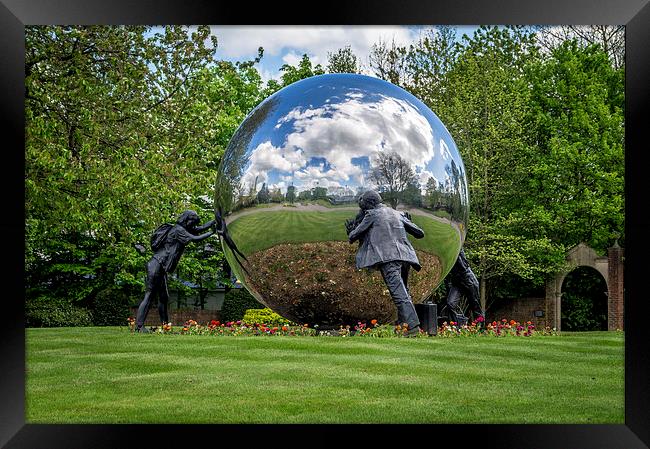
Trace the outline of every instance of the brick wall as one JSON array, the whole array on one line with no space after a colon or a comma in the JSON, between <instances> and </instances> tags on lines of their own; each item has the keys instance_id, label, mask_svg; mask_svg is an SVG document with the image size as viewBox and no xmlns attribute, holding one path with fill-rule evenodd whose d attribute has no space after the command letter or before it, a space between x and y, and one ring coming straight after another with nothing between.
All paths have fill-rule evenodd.
<instances>
[{"instance_id":1,"label":"brick wall","mask_svg":"<svg viewBox=\"0 0 650 449\"><path fill-rule=\"evenodd\" d=\"M211 320L220 320L220 315L219 311L213 310L203 310L182 309L178 310L168 310L169 317L173 325L181 325L191 319L202 325L208 324ZM153 306L149 312L145 321L145 326L158 326L161 324L157 309ZM131 309L131 316L135 318L137 313L137 307Z\"/></svg>"},{"instance_id":2,"label":"brick wall","mask_svg":"<svg viewBox=\"0 0 650 449\"><path fill-rule=\"evenodd\" d=\"M535 297L533 298L523 298L506 301L502 301L498 304L488 309L486 313L487 322L498 321L502 319L513 320L523 323L530 321L535 325L536 329L542 329L548 325L552 328L552 318L546 312L545 297ZM535 317L535 310L540 310L545 312L543 317Z\"/></svg>"},{"instance_id":3,"label":"brick wall","mask_svg":"<svg viewBox=\"0 0 650 449\"><path fill-rule=\"evenodd\" d=\"M623 271L623 262L624 250L616 244L608 249L608 276L609 280L608 303L608 330L623 330L624 316L623 318L624 304Z\"/></svg>"}]
</instances>

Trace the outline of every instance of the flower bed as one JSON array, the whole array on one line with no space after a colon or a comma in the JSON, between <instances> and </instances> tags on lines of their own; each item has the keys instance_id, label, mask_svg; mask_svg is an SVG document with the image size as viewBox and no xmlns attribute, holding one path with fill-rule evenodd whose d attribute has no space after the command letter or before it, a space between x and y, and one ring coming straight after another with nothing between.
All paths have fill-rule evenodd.
<instances>
[{"instance_id":1,"label":"flower bed","mask_svg":"<svg viewBox=\"0 0 650 449\"><path fill-rule=\"evenodd\" d=\"M246 336L312 336L393 338L406 337L408 329L406 322L402 325L381 325L374 319L370 323L360 322L354 326L342 326L337 330L319 330L317 325L311 327L307 324L302 325L288 324L279 325L239 321L222 323L214 320L202 325L193 320L188 320L181 326L175 326L170 323L166 323L162 326L149 328L155 334L178 335ZM436 336L445 338L454 337L524 337L556 335L555 330L548 328L537 330L530 320L523 324L516 321L503 319L484 325L480 319L461 326L454 322L444 322L440 327ZM128 325L131 332L135 332L135 322L134 318L128 318ZM427 334L422 330L414 338L427 338Z\"/></svg>"}]
</instances>

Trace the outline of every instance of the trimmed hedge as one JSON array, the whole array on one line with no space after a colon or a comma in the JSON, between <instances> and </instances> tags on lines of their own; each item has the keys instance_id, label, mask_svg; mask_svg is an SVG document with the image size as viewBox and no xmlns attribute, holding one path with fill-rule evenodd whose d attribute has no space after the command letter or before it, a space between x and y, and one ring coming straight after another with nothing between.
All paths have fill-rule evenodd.
<instances>
[{"instance_id":1,"label":"trimmed hedge","mask_svg":"<svg viewBox=\"0 0 650 449\"><path fill-rule=\"evenodd\" d=\"M241 320L248 309L262 309L266 307L257 301L245 288L239 288L237 289L232 289L225 294L224 302L220 313L221 321L224 322Z\"/></svg>"},{"instance_id":2,"label":"trimmed hedge","mask_svg":"<svg viewBox=\"0 0 650 449\"><path fill-rule=\"evenodd\" d=\"M250 309L246 311L242 319L242 322L249 325L252 325L256 323L260 324L275 325L294 325L296 324L284 318L269 308L265 308L261 309Z\"/></svg>"}]
</instances>

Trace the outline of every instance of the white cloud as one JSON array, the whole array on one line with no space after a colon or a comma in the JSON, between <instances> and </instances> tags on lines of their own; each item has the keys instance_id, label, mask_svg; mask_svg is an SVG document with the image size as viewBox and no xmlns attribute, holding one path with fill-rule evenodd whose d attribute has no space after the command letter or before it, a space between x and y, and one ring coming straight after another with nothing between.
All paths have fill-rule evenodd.
<instances>
[{"instance_id":1,"label":"white cloud","mask_svg":"<svg viewBox=\"0 0 650 449\"><path fill-rule=\"evenodd\" d=\"M305 53L309 55L312 63L326 65L328 52L333 52L348 45L365 65L372 46L380 40L388 42L393 41L399 45L409 45L419 36L419 31L402 26L281 26L211 26L212 32L218 39L217 56L232 59L255 57L260 46L264 48L265 59L269 57L281 57L283 61L295 65Z\"/></svg>"},{"instance_id":2,"label":"white cloud","mask_svg":"<svg viewBox=\"0 0 650 449\"><path fill-rule=\"evenodd\" d=\"M288 64L294 66L298 65L298 64L302 58L302 56L293 51L292 51L282 56L282 61L283 61Z\"/></svg>"}]
</instances>

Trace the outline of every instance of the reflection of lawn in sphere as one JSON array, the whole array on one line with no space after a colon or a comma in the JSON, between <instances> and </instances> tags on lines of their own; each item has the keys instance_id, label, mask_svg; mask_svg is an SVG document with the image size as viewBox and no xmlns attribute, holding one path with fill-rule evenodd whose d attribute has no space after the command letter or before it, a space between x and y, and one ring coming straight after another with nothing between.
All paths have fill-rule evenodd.
<instances>
[{"instance_id":1,"label":"reflection of lawn in sphere","mask_svg":"<svg viewBox=\"0 0 650 449\"><path fill-rule=\"evenodd\" d=\"M329 212L310 212L276 211L262 212L239 217L228 225L228 229L239 249L246 255L284 243L300 243L326 241L346 241L345 220L354 217L356 212L348 210L333 210ZM459 247L459 238L458 231L450 225L433 219L428 219L424 216L413 214L413 220L425 233L425 238L419 239L409 238L415 248L438 256L445 265L443 271L446 272L454 261Z\"/></svg>"}]
</instances>

